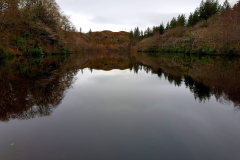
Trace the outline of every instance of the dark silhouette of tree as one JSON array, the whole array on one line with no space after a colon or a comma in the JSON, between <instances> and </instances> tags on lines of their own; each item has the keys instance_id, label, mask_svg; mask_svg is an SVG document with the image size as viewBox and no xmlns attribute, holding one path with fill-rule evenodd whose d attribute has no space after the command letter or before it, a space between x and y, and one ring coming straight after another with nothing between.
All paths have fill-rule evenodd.
<instances>
[{"instance_id":1,"label":"dark silhouette of tree","mask_svg":"<svg viewBox=\"0 0 240 160\"><path fill-rule=\"evenodd\" d=\"M184 14L180 14L182 15L178 15L177 22L177 26L185 26L186 24L186 18Z\"/></svg>"},{"instance_id":2,"label":"dark silhouette of tree","mask_svg":"<svg viewBox=\"0 0 240 160\"><path fill-rule=\"evenodd\" d=\"M133 34L135 35L133 35L135 39L139 39L140 35L140 32L139 27L137 27L134 29L134 33Z\"/></svg>"},{"instance_id":3,"label":"dark silhouette of tree","mask_svg":"<svg viewBox=\"0 0 240 160\"><path fill-rule=\"evenodd\" d=\"M199 8L199 16L200 20L206 20L213 15L219 13L221 7L220 6L217 0L206 0L205 2L202 0Z\"/></svg>"},{"instance_id":4,"label":"dark silhouette of tree","mask_svg":"<svg viewBox=\"0 0 240 160\"><path fill-rule=\"evenodd\" d=\"M163 34L164 30L164 26L163 22L162 22L159 28L159 33L162 34Z\"/></svg>"},{"instance_id":5,"label":"dark silhouette of tree","mask_svg":"<svg viewBox=\"0 0 240 160\"><path fill-rule=\"evenodd\" d=\"M176 27L177 25L177 21L175 17L174 16L170 22L170 27L171 29Z\"/></svg>"},{"instance_id":6,"label":"dark silhouette of tree","mask_svg":"<svg viewBox=\"0 0 240 160\"><path fill-rule=\"evenodd\" d=\"M168 21L165 29L165 30L169 30L170 28L170 23Z\"/></svg>"},{"instance_id":7,"label":"dark silhouette of tree","mask_svg":"<svg viewBox=\"0 0 240 160\"><path fill-rule=\"evenodd\" d=\"M88 32L91 37L92 33L91 27L89 31L90 32Z\"/></svg>"},{"instance_id":8,"label":"dark silhouette of tree","mask_svg":"<svg viewBox=\"0 0 240 160\"><path fill-rule=\"evenodd\" d=\"M133 39L134 36L133 33L132 29L129 33L129 38L132 39Z\"/></svg>"}]
</instances>

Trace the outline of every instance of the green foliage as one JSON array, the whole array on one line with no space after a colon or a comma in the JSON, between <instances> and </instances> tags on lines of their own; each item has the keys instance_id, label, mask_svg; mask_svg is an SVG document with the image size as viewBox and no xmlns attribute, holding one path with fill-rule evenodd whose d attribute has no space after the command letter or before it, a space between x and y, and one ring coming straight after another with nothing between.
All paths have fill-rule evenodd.
<instances>
[{"instance_id":1,"label":"green foliage","mask_svg":"<svg viewBox=\"0 0 240 160\"><path fill-rule=\"evenodd\" d=\"M194 26L196 23L202 20L206 20L213 15L219 13L224 8L228 8L226 7L230 5L229 4L228 2L224 2L224 6L226 6L222 8L220 4L219 5L218 0L208 0L204 1L202 0L200 5L199 7L195 9L194 13L190 13L187 24L188 27Z\"/></svg>"},{"instance_id":2,"label":"green foliage","mask_svg":"<svg viewBox=\"0 0 240 160\"><path fill-rule=\"evenodd\" d=\"M205 2L202 0L199 8L199 17L201 21L202 19L206 20L213 15L219 13L220 9L220 4L219 6L218 0L206 0Z\"/></svg>"},{"instance_id":3,"label":"green foliage","mask_svg":"<svg viewBox=\"0 0 240 160\"><path fill-rule=\"evenodd\" d=\"M165 52L166 51L165 48L159 48L155 50L158 52Z\"/></svg>"},{"instance_id":4,"label":"green foliage","mask_svg":"<svg viewBox=\"0 0 240 160\"><path fill-rule=\"evenodd\" d=\"M187 26L189 27L193 26L198 22L200 21L199 14L199 8L198 8L193 12L195 13L190 13L190 15L188 19Z\"/></svg>"},{"instance_id":5,"label":"green foliage","mask_svg":"<svg viewBox=\"0 0 240 160\"><path fill-rule=\"evenodd\" d=\"M132 29L129 33L129 39L131 39L135 36L133 36L133 32Z\"/></svg>"},{"instance_id":6,"label":"green foliage","mask_svg":"<svg viewBox=\"0 0 240 160\"><path fill-rule=\"evenodd\" d=\"M34 54L31 58L31 60L39 64L40 64L41 61L42 63L43 59L43 55L37 54L35 56Z\"/></svg>"},{"instance_id":7,"label":"green foliage","mask_svg":"<svg viewBox=\"0 0 240 160\"><path fill-rule=\"evenodd\" d=\"M15 55L14 51L10 49L6 49L2 46L0 44L0 57L14 57Z\"/></svg>"},{"instance_id":8,"label":"green foliage","mask_svg":"<svg viewBox=\"0 0 240 160\"><path fill-rule=\"evenodd\" d=\"M20 73L28 73L28 70L29 66L26 58L25 60L21 61L21 63L16 67L19 69Z\"/></svg>"},{"instance_id":9,"label":"green foliage","mask_svg":"<svg viewBox=\"0 0 240 160\"><path fill-rule=\"evenodd\" d=\"M27 48L26 50L26 44L27 44L25 39L21 38L17 40L17 46L20 51L22 51L26 52Z\"/></svg>"},{"instance_id":10,"label":"green foliage","mask_svg":"<svg viewBox=\"0 0 240 160\"><path fill-rule=\"evenodd\" d=\"M173 28L175 28L177 25L177 21L175 17L174 16L170 22L170 29Z\"/></svg>"},{"instance_id":11,"label":"green foliage","mask_svg":"<svg viewBox=\"0 0 240 160\"><path fill-rule=\"evenodd\" d=\"M92 31L90 27L89 33L90 37L92 35Z\"/></svg>"},{"instance_id":12,"label":"green foliage","mask_svg":"<svg viewBox=\"0 0 240 160\"><path fill-rule=\"evenodd\" d=\"M134 30L133 37L134 35L134 38L138 39L140 36L140 32L139 27L136 27Z\"/></svg>"},{"instance_id":13,"label":"green foliage","mask_svg":"<svg viewBox=\"0 0 240 160\"><path fill-rule=\"evenodd\" d=\"M165 30L169 30L170 28L170 23L168 22L166 26Z\"/></svg>"},{"instance_id":14,"label":"green foliage","mask_svg":"<svg viewBox=\"0 0 240 160\"><path fill-rule=\"evenodd\" d=\"M31 55L42 55L43 53L42 49L40 48L34 48L30 50Z\"/></svg>"},{"instance_id":15,"label":"green foliage","mask_svg":"<svg viewBox=\"0 0 240 160\"><path fill-rule=\"evenodd\" d=\"M204 56L200 58L200 61L209 63L213 62L214 59L212 57L208 56Z\"/></svg>"},{"instance_id":16,"label":"green foliage","mask_svg":"<svg viewBox=\"0 0 240 160\"><path fill-rule=\"evenodd\" d=\"M190 54L188 53L191 53L191 48L192 47L188 46L186 48L185 46L184 53Z\"/></svg>"},{"instance_id":17,"label":"green foliage","mask_svg":"<svg viewBox=\"0 0 240 160\"><path fill-rule=\"evenodd\" d=\"M32 34L28 32L25 32L23 35L23 37L28 38L32 38Z\"/></svg>"},{"instance_id":18,"label":"green foliage","mask_svg":"<svg viewBox=\"0 0 240 160\"><path fill-rule=\"evenodd\" d=\"M60 54L64 54L71 53L70 49L66 48L68 47L63 47L63 46L59 48L58 53Z\"/></svg>"},{"instance_id":19,"label":"green foliage","mask_svg":"<svg viewBox=\"0 0 240 160\"><path fill-rule=\"evenodd\" d=\"M177 22L177 26L185 26L186 24L186 18L184 14L180 14L182 15L178 15Z\"/></svg>"},{"instance_id":20,"label":"green foliage","mask_svg":"<svg viewBox=\"0 0 240 160\"><path fill-rule=\"evenodd\" d=\"M159 28L159 33L162 34L163 34L164 30L164 24L162 23Z\"/></svg>"}]
</instances>

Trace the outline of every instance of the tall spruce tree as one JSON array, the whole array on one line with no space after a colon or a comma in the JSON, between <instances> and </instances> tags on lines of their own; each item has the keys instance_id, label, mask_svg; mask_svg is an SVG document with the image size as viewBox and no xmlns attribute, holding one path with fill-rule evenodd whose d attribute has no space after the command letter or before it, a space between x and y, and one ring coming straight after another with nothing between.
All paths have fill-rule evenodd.
<instances>
[{"instance_id":1,"label":"tall spruce tree","mask_svg":"<svg viewBox=\"0 0 240 160\"><path fill-rule=\"evenodd\" d=\"M140 36L140 32L139 27L136 27L134 31L134 38L138 39Z\"/></svg>"},{"instance_id":2,"label":"tall spruce tree","mask_svg":"<svg viewBox=\"0 0 240 160\"><path fill-rule=\"evenodd\" d=\"M184 14L180 14L182 15L178 15L177 22L177 26L185 26L186 24L186 18Z\"/></svg>"},{"instance_id":3,"label":"tall spruce tree","mask_svg":"<svg viewBox=\"0 0 240 160\"><path fill-rule=\"evenodd\" d=\"M170 28L170 23L168 22L166 26L165 30L169 30Z\"/></svg>"},{"instance_id":4,"label":"tall spruce tree","mask_svg":"<svg viewBox=\"0 0 240 160\"><path fill-rule=\"evenodd\" d=\"M189 27L193 26L193 14L191 12L188 19L187 26Z\"/></svg>"},{"instance_id":5,"label":"tall spruce tree","mask_svg":"<svg viewBox=\"0 0 240 160\"><path fill-rule=\"evenodd\" d=\"M170 23L170 27L171 29L176 27L177 25L177 21L175 17L174 16Z\"/></svg>"},{"instance_id":6,"label":"tall spruce tree","mask_svg":"<svg viewBox=\"0 0 240 160\"><path fill-rule=\"evenodd\" d=\"M90 27L89 33L90 37L92 35L92 31Z\"/></svg>"},{"instance_id":7,"label":"tall spruce tree","mask_svg":"<svg viewBox=\"0 0 240 160\"><path fill-rule=\"evenodd\" d=\"M218 0L206 0L205 2L202 0L199 8L199 16L200 20L206 20L213 15L219 13L220 9L219 11L220 8L219 5L220 7Z\"/></svg>"},{"instance_id":8,"label":"tall spruce tree","mask_svg":"<svg viewBox=\"0 0 240 160\"><path fill-rule=\"evenodd\" d=\"M133 39L134 35L133 34L132 28L131 31L129 33L129 39Z\"/></svg>"},{"instance_id":9,"label":"tall spruce tree","mask_svg":"<svg viewBox=\"0 0 240 160\"><path fill-rule=\"evenodd\" d=\"M159 33L162 34L163 34L164 30L164 26L163 22L162 22L159 28Z\"/></svg>"}]
</instances>

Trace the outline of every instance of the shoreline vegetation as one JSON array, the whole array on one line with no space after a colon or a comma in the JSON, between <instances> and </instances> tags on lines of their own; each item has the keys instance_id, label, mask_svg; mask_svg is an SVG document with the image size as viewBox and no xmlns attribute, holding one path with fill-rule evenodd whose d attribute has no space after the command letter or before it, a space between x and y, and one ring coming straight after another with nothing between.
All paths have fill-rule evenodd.
<instances>
[{"instance_id":1,"label":"shoreline vegetation","mask_svg":"<svg viewBox=\"0 0 240 160\"><path fill-rule=\"evenodd\" d=\"M188 54L231 55L240 55L240 1L231 6L227 0L221 5L217 0L210 0L202 1L200 5L196 9L187 19L184 14L177 15L179 17L173 19L165 25L161 22L160 26L149 27L144 31L140 31L138 27L128 32L123 31L119 32L104 31L100 32L92 32L90 28L89 33L83 33L81 27L78 31L70 21L70 17L61 12L60 8L54 0L1 0L0 5L0 57L7 57L29 55L33 56L46 55L61 55L73 53L79 53L85 51L126 51L133 50L141 52L183 53Z\"/></svg>"},{"instance_id":2,"label":"shoreline vegetation","mask_svg":"<svg viewBox=\"0 0 240 160\"><path fill-rule=\"evenodd\" d=\"M207 102L213 95L219 103L228 104L233 103L236 110L240 110L240 85L239 81L240 75L240 58L234 58L232 59L218 56L214 57L210 56L185 56L180 53L160 54L151 53L123 52L120 54L117 52L108 53L104 52L89 52L89 53L53 56L31 57L24 56L13 59L4 58L0 59L0 92L2 96L0 103L0 121L8 121L11 119L30 119L39 116L50 116L54 110L63 100L68 89L72 88L72 84L75 82L74 77L79 73L85 74L86 69L94 73L94 70L100 70L109 71L114 69L129 70L135 74L137 74L141 71L166 79L170 83L178 87L185 85L191 92L196 100L203 103Z\"/></svg>"}]
</instances>

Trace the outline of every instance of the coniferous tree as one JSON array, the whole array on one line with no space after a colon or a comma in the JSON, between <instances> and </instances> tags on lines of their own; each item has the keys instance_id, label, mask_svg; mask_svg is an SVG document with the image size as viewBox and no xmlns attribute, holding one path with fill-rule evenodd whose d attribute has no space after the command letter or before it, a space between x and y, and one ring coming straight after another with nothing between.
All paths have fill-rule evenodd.
<instances>
[{"instance_id":1,"label":"coniferous tree","mask_svg":"<svg viewBox=\"0 0 240 160\"><path fill-rule=\"evenodd\" d=\"M187 26L189 27L193 26L193 14L191 12L188 19Z\"/></svg>"},{"instance_id":2,"label":"coniferous tree","mask_svg":"<svg viewBox=\"0 0 240 160\"><path fill-rule=\"evenodd\" d=\"M92 35L92 31L90 27L89 33L90 37Z\"/></svg>"},{"instance_id":3,"label":"coniferous tree","mask_svg":"<svg viewBox=\"0 0 240 160\"><path fill-rule=\"evenodd\" d=\"M213 15L219 13L220 9L219 11L220 8L219 6L220 6L218 2L218 0L206 0L206 2L205 2L202 0L199 8L199 18L202 20L206 20Z\"/></svg>"},{"instance_id":4,"label":"coniferous tree","mask_svg":"<svg viewBox=\"0 0 240 160\"><path fill-rule=\"evenodd\" d=\"M134 38L138 39L140 36L140 34L139 27L136 27L134 31Z\"/></svg>"},{"instance_id":5,"label":"coniferous tree","mask_svg":"<svg viewBox=\"0 0 240 160\"><path fill-rule=\"evenodd\" d=\"M177 21L175 17L174 16L170 23L170 27L171 29L176 27L177 25Z\"/></svg>"},{"instance_id":6,"label":"coniferous tree","mask_svg":"<svg viewBox=\"0 0 240 160\"><path fill-rule=\"evenodd\" d=\"M199 23L200 18L199 20L199 9L197 9L199 8L195 9L194 13L190 13L190 14L187 25L189 27L194 26L198 21Z\"/></svg>"},{"instance_id":7,"label":"coniferous tree","mask_svg":"<svg viewBox=\"0 0 240 160\"><path fill-rule=\"evenodd\" d=\"M163 34L164 30L164 26L163 22L162 22L159 28L159 33L162 34Z\"/></svg>"},{"instance_id":8,"label":"coniferous tree","mask_svg":"<svg viewBox=\"0 0 240 160\"><path fill-rule=\"evenodd\" d=\"M169 30L170 28L170 23L168 22L166 26L165 30Z\"/></svg>"},{"instance_id":9,"label":"coniferous tree","mask_svg":"<svg viewBox=\"0 0 240 160\"><path fill-rule=\"evenodd\" d=\"M185 26L186 24L186 18L184 14L180 15L179 15L177 19L177 26Z\"/></svg>"},{"instance_id":10,"label":"coniferous tree","mask_svg":"<svg viewBox=\"0 0 240 160\"><path fill-rule=\"evenodd\" d=\"M147 37L150 37L151 31L149 27L148 27L146 31L147 35Z\"/></svg>"},{"instance_id":11,"label":"coniferous tree","mask_svg":"<svg viewBox=\"0 0 240 160\"><path fill-rule=\"evenodd\" d=\"M129 33L129 39L133 39L134 35L133 34L132 28L131 31Z\"/></svg>"}]
</instances>

